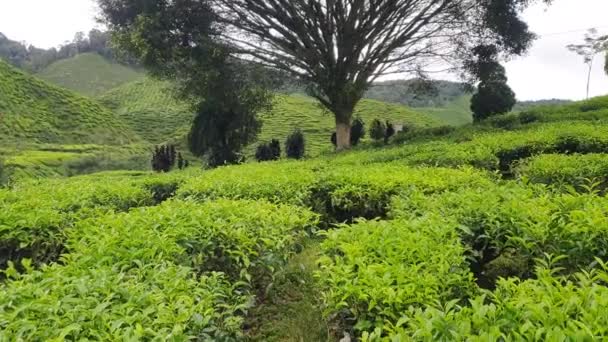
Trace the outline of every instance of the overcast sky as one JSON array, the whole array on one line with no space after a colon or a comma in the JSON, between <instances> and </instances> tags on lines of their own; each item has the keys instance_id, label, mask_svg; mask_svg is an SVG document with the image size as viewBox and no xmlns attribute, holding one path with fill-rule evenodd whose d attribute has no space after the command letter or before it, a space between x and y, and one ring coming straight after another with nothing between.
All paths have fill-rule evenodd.
<instances>
[{"instance_id":1,"label":"overcast sky","mask_svg":"<svg viewBox=\"0 0 608 342\"><path fill-rule=\"evenodd\" d=\"M585 98L586 74L586 67L579 56L568 51L565 46L582 40L586 29L596 26L601 33L608 33L608 0L554 0L554 4L549 7L538 5L531 8L525 13L525 18L533 30L542 36L526 56L517 58L506 65L510 84L520 100L543 99L551 98L580 99ZM60 45L67 40L71 40L76 32L82 31L86 32L97 25L94 19L96 11L94 0L0 0L0 31L13 40L25 41L38 47L47 48ZM603 57L598 55L592 77L591 92L592 96L608 94L608 78L603 71Z\"/></svg>"}]
</instances>

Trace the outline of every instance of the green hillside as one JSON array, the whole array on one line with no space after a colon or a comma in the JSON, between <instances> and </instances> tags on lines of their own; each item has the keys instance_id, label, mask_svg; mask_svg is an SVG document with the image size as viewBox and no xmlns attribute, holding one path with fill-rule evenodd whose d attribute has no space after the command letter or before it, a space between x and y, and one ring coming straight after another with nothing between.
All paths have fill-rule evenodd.
<instances>
[{"instance_id":1,"label":"green hillside","mask_svg":"<svg viewBox=\"0 0 608 342\"><path fill-rule=\"evenodd\" d=\"M111 111L94 101L61 88L49 84L12 67L0 60L0 143L12 145L24 145L40 143L71 144L98 144L119 145L140 140L128 126L121 122Z\"/></svg>"},{"instance_id":2,"label":"green hillside","mask_svg":"<svg viewBox=\"0 0 608 342\"><path fill-rule=\"evenodd\" d=\"M192 116L188 110L188 106L173 99L168 84L150 79L146 79L127 84L112 90L100 97L101 102L113 110L140 135L150 142L158 143L183 137L188 131ZM322 110L314 99L308 97L295 95L278 95L272 112L261 114L264 124L259 140L264 141L275 138L283 141L293 129L300 128L305 134L308 144L308 154L317 156L321 151L331 149L330 137L335 125L333 117ZM385 103L373 100L363 100L357 108L355 115L363 118L366 123L376 118L384 120L388 119L395 123L400 123L423 127L439 125L439 121L434 119L429 115L421 114L402 105ZM253 145L248 152L253 150Z\"/></svg>"},{"instance_id":3,"label":"green hillside","mask_svg":"<svg viewBox=\"0 0 608 342\"><path fill-rule=\"evenodd\" d=\"M36 75L37 76L52 83L66 88L87 96L96 96L121 85L142 78L143 74L129 67L109 61L98 54L94 53L84 53L71 58L58 61L50 65Z\"/></svg>"},{"instance_id":4,"label":"green hillside","mask_svg":"<svg viewBox=\"0 0 608 342\"><path fill-rule=\"evenodd\" d=\"M119 171L71 178L24 182L0 192L0 341L90 340L332 341L399 341L604 341L608 335L608 96L562 106L546 106L498 117L482 124L449 129L429 129L396 137L390 146L363 145L356 150L297 161L251 163L204 170L198 167L161 174ZM312 112L313 102L306 98L284 97L278 110ZM380 104L365 101L360 111L378 113Z\"/></svg>"},{"instance_id":5,"label":"green hillside","mask_svg":"<svg viewBox=\"0 0 608 342\"><path fill-rule=\"evenodd\" d=\"M467 124L472 122L472 113L470 109L470 105L471 95L463 95L450 101L437 107L427 107L415 108L415 110L426 114L440 121L447 123L447 124L457 126Z\"/></svg>"},{"instance_id":6,"label":"green hillside","mask_svg":"<svg viewBox=\"0 0 608 342\"><path fill-rule=\"evenodd\" d=\"M289 96L281 95L276 98L276 102L272 111L262 115L264 125L259 139L264 142L274 138L284 141L289 133L296 128L302 129L307 140L307 153L312 156L316 155L323 151L333 149L329 138L335 129L335 121L332 114L325 112L314 99L308 97L295 95ZM360 102L355 111L355 117L361 117L368 126L373 119L390 120L396 124L406 124L421 127L427 127L441 124L440 122L427 115L419 113L405 106L366 99Z\"/></svg>"},{"instance_id":7,"label":"green hillside","mask_svg":"<svg viewBox=\"0 0 608 342\"><path fill-rule=\"evenodd\" d=\"M161 143L177 136L183 136L189 128L193 116L186 104L175 100L171 93L170 84L148 78L122 85L102 95L99 99L102 104L111 109L126 123L143 138L152 143Z\"/></svg>"}]
</instances>

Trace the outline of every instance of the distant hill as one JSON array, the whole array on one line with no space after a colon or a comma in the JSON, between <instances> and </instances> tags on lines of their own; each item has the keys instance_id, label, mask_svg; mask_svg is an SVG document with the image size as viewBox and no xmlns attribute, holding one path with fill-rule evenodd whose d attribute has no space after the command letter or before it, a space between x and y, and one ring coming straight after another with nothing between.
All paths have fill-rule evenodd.
<instances>
[{"instance_id":1,"label":"distant hill","mask_svg":"<svg viewBox=\"0 0 608 342\"><path fill-rule=\"evenodd\" d=\"M136 134L125 124L118 120L114 113L95 101L42 81L0 60L0 140L1 144L20 145L43 143L68 144L103 144L112 145L123 144L140 140Z\"/></svg>"},{"instance_id":2,"label":"distant hill","mask_svg":"<svg viewBox=\"0 0 608 342\"><path fill-rule=\"evenodd\" d=\"M558 99L544 99L546 100L526 101L519 101L512 110L515 111L521 111L530 109L536 107L542 106L561 105L566 105L574 102L570 100Z\"/></svg>"},{"instance_id":3,"label":"distant hill","mask_svg":"<svg viewBox=\"0 0 608 342\"><path fill-rule=\"evenodd\" d=\"M439 80L422 81L418 79L412 79L408 80L395 80L375 83L368 91L364 97L374 99L386 102L399 103L412 107L442 107L447 105L467 94L465 86L461 83Z\"/></svg>"},{"instance_id":4,"label":"distant hill","mask_svg":"<svg viewBox=\"0 0 608 342\"><path fill-rule=\"evenodd\" d=\"M122 85L143 78L144 74L124 65L112 62L96 53L87 53L77 55L74 57L57 61L42 70L36 75L45 80L87 96L97 96Z\"/></svg>"},{"instance_id":5,"label":"distant hill","mask_svg":"<svg viewBox=\"0 0 608 342\"><path fill-rule=\"evenodd\" d=\"M155 143L167 141L182 141L190 127L193 114L188 111L188 106L173 99L170 95L169 84L151 79L146 79L127 84L112 90L100 97L101 102L113 110L138 133L149 141ZM263 141L275 138L283 141L290 132L296 128L302 129L306 136L312 155L317 154L323 149L331 148L330 138L335 126L333 117L322 110L314 99L300 95L279 95L276 99L276 105L271 112L262 114L264 125L259 140ZM419 126L429 126L442 124L430 115L420 113L402 105L385 103L374 100L365 100L357 107L355 115L360 116L368 123L375 118L384 119L389 119L395 123L404 123Z\"/></svg>"}]
</instances>

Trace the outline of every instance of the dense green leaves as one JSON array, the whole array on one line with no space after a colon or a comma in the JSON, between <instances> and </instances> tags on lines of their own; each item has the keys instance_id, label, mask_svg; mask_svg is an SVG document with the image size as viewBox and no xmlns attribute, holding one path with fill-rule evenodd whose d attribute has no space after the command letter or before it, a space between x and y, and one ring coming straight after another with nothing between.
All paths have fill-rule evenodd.
<instances>
[{"instance_id":1,"label":"dense green leaves","mask_svg":"<svg viewBox=\"0 0 608 342\"><path fill-rule=\"evenodd\" d=\"M27 274L18 275L12 266L4 272L9 278L0 293L0 338L5 339L92 339L111 340L164 339L188 340L193 339L213 340L235 338L241 335L242 314L251 306L250 288L265 284L294 251L295 243L315 225L316 216L306 210L260 202L224 201L201 204L190 202L167 202L161 206L93 218L78 222L76 230L70 232L67 244L70 252L62 258L62 264L54 264L36 271L31 269L28 261L22 262Z\"/></svg>"}]
</instances>

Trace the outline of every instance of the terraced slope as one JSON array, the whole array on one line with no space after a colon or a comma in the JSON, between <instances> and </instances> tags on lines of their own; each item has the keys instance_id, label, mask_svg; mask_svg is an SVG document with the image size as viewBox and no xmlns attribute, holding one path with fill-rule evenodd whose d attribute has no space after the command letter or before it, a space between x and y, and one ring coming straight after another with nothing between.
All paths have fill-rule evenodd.
<instances>
[{"instance_id":1,"label":"terraced slope","mask_svg":"<svg viewBox=\"0 0 608 342\"><path fill-rule=\"evenodd\" d=\"M168 140L176 136L183 136L188 130L193 116L186 103L176 101L172 96L168 83L158 81L148 78L125 84L109 91L99 98L100 102L112 110L137 133L148 141L154 143L160 143Z\"/></svg>"},{"instance_id":2,"label":"terraced slope","mask_svg":"<svg viewBox=\"0 0 608 342\"><path fill-rule=\"evenodd\" d=\"M138 133L148 141L156 143L183 137L188 131L192 116L186 104L176 101L170 96L169 84L149 79L145 79L127 84L112 90L100 97L101 102L113 110ZM335 125L334 120L330 114L324 112L313 99L304 96L290 95L278 95L273 111L262 115L264 126L260 136L261 142L274 138L284 141L288 134L295 128L300 128L304 132L308 142L308 155L316 155L325 149L331 149L330 137ZM365 100L357 107L355 115L363 118L365 122L371 122L374 118L389 119L395 123L411 124L420 127L439 125L439 121L428 115L421 114L407 107L396 104L390 104L373 100Z\"/></svg>"},{"instance_id":3,"label":"terraced slope","mask_svg":"<svg viewBox=\"0 0 608 342\"><path fill-rule=\"evenodd\" d=\"M0 61L0 140L1 144L18 145L27 145L41 143L118 145L130 143L140 140L135 133L109 110L97 102L56 86L51 85L35 77L18 70L4 62Z\"/></svg>"},{"instance_id":4,"label":"terraced slope","mask_svg":"<svg viewBox=\"0 0 608 342\"><path fill-rule=\"evenodd\" d=\"M50 65L38 74L37 76L52 83L74 91L80 94L90 96L97 96L123 84L143 78L143 73L137 71L132 68L119 64L111 62L96 53L87 53L78 55L72 58L58 61Z\"/></svg>"}]
</instances>

